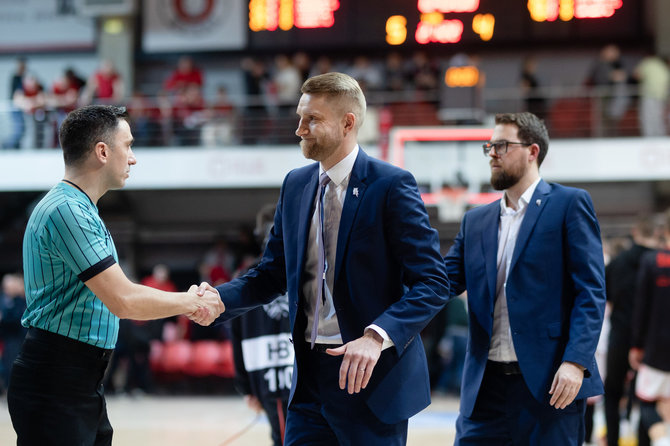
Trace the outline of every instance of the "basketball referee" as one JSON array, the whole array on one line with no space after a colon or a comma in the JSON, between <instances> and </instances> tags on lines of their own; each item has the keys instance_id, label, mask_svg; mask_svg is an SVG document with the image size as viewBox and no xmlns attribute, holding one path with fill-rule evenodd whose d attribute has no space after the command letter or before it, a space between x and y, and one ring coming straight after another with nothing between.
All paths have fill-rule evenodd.
<instances>
[{"instance_id":1,"label":"basketball referee","mask_svg":"<svg viewBox=\"0 0 670 446\"><path fill-rule=\"evenodd\" d=\"M193 285L187 293L169 293L132 283L121 270L112 238L98 214L96 203L107 191L123 187L136 160L132 150L133 139L124 108L95 105L81 108L70 113L61 125L59 135L65 163L65 178L47 193L34 209L27 225L23 246L23 261L27 306L21 322L29 330L21 351L12 368L7 401L18 445L111 445L113 431L107 416L102 380L117 339L120 318L147 320L185 314L198 323L208 325L224 310L219 296L213 293L199 297Z\"/></svg>"}]
</instances>

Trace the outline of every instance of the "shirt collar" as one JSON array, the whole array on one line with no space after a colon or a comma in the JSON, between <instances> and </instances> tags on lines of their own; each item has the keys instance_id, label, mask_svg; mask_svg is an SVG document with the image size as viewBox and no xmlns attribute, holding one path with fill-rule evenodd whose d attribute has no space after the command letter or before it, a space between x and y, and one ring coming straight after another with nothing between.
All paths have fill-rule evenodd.
<instances>
[{"instance_id":1,"label":"shirt collar","mask_svg":"<svg viewBox=\"0 0 670 446\"><path fill-rule=\"evenodd\" d=\"M512 214L523 210L530 201L532 197L537 186L541 180L541 177L538 177L524 192L521 196L518 205L518 209L516 210L506 205L506 196L507 192L505 191L501 200L501 215Z\"/></svg>"},{"instance_id":2,"label":"shirt collar","mask_svg":"<svg viewBox=\"0 0 670 446\"><path fill-rule=\"evenodd\" d=\"M332 167L326 172L331 180L331 182L338 186L349 176L352 170L359 151L359 147L360 146L356 145L350 154L349 154L343 159L334 166ZM323 168L320 164L319 169L320 174L324 172Z\"/></svg>"}]
</instances>

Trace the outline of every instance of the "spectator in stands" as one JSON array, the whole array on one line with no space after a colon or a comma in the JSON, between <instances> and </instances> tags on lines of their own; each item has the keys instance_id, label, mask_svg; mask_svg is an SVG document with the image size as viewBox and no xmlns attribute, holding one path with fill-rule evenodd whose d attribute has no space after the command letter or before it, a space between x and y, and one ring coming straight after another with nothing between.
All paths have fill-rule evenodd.
<instances>
[{"instance_id":1,"label":"spectator in stands","mask_svg":"<svg viewBox=\"0 0 670 446\"><path fill-rule=\"evenodd\" d=\"M104 59L101 63L99 69L94 72L87 81L86 86L82 95L82 102L86 104L93 102L104 104L117 104L121 102L125 95L125 86L122 77L116 70L113 64L110 60Z\"/></svg>"},{"instance_id":2,"label":"spectator in stands","mask_svg":"<svg viewBox=\"0 0 670 446\"><path fill-rule=\"evenodd\" d=\"M628 352L631 346L632 318L636 294L636 281L642 256L658 246L658 241L655 237L655 225L650 216L639 216L631 229L631 234L633 242L632 246L613 258L606 268L606 292L610 316L610 328L606 362L605 391L605 412L607 427L607 440L609 445L619 445L619 430L621 419L621 401L624 395L630 395L634 393L625 391L629 383L630 368L628 360ZM646 433L640 432L640 444L643 444Z\"/></svg>"},{"instance_id":3,"label":"spectator in stands","mask_svg":"<svg viewBox=\"0 0 670 446\"><path fill-rule=\"evenodd\" d=\"M11 128L9 136L2 143L3 148L19 149L21 146L21 141L25 132L25 124L23 112L14 102L14 98L18 92L22 91L23 87L23 78L26 73L26 60L23 58L18 58L16 69L10 81L10 93L9 98L12 104L10 112L11 122Z\"/></svg>"},{"instance_id":4,"label":"spectator in stands","mask_svg":"<svg viewBox=\"0 0 670 446\"><path fill-rule=\"evenodd\" d=\"M631 349L629 353L630 366L637 371L636 396L641 400L640 411L640 419L641 429L647 430L653 446L670 446L670 431L664 422L670 422L670 353L670 325L667 320L670 313L670 241L670 211L666 215L665 240L663 248L646 254L642 258L637 285L633 317ZM663 414L663 418L659 413L659 408Z\"/></svg>"},{"instance_id":5,"label":"spectator in stands","mask_svg":"<svg viewBox=\"0 0 670 446\"><path fill-rule=\"evenodd\" d=\"M602 134L607 135L616 135L618 122L625 114L630 104L631 99L627 91L629 78L622 61L619 46L610 43L601 49L599 57L593 66L587 79L587 85L595 88L594 94L596 99L600 100L602 113Z\"/></svg>"},{"instance_id":6,"label":"spectator in stands","mask_svg":"<svg viewBox=\"0 0 670 446\"><path fill-rule=\"evenodd\" d=\"M219 236L215 240L214 244L205 254L201 266L201 277L203 281L208 281L215 286L229 281L236 269L236 260L234 255L226 238Z\"/></svg>"},{"instance_id":7,"label":"spectator in stands","mask_svg":"<svg viewBox=\"0 0 670 446\"><path fill-rule=\"evenodd\" d=\"M301 84L310 77L311 64L310 57L304 52L301 51L294 54L292 60L294 65L299 72L301 77Z\"/></svg>"},{"instance_id":8,"label":"spectator in stands","mask_svg":"<svg viewBox=\"0 0 670 446\"><path fill-rule=\"evenodd\" d=\"M275 56L275 68L272 80L275 87L278 102L280 107L287 109L289 106L292 112L295 107L295 103L300 95L300 88L302 84L300 71L296 68L288 57L283 54Z\"/></svg>"},{"instance_id":9,"label":"spectator in stands","mask_svg":"<svg viewBox=\"0 0 670 446\"><path fill-rule=\"evenodd\" d=\"M383 75L384 75L384 89L389 92L400 92L406 90L406 78L405 73L404 60L401 54L395 51L391 51L386 56Z\"/></svg>"},{"instance_id":10,"label":"spectator in stands","mask_svg":"<svg viewBox=\"0 0 670 446\"><path fill-rule=\"evenodd\" d=\"M78 76L72 68L66 68L62 76L54 82L51 88L51 93L50 102L56 110L56 119L58 129L68 113L74 110L78 104L80 95L87 82Z\"/></svg>"},{"instance_id":11,"label":"spectator in stands","mask_svg":"<svg viewBox=\"0 0 670 446\"><path fill-rule=\"evenodd\" d=\"M332 60L328 56L322 55L316 61L310 72L310 77L318 75L327 73L333 71L334 68Z\"/></svg>"},{"instance_id":12,"label":"spectator in stands","mask_svg":"<svg viewBox=\"0 0 670 446\"><path fill-rule=\"evenodd\" d=\"M178 93L174 99L172 107L172 127L174 139L174 144L182 146L191 146L200 145L200 140L201 128L205 121L205 113L206 105L199 86L195 84L188 84Z\"/></svg>"},{"instance_id":13,"label":"spectator in stands","mask_svg":"<svg viewBox=\"0 0 670 446\"><path fill-rule=\"evenodd\" d=\"M638 81L640 98L638 112L638 117L642 136L663 136L667 135L667 127L666 123L667 115L666 111L669 91L670 87L670 70L665 60L657 55L650 53L636 66L634 73L634 77Z\"/></svg>"},{"instance_id":14,"label":"spectator in stands","mask_svg":"<svg viewBox=\"0 0 670 446\"><path fill-rule=\"evenodd\" d=\"M275 57L275 67L272 79L273 94L275 97L273 102L276 102L278 113L274 120L274 135L273 139L279 143L296 143L298 138L289 131L295 126L295 105L300 95L300 88L302 84L300 72L286 55L280 54Z\"/></svg>"},{"instance_id":15,"label":"spectator in stands","mask_svg":"<svg viewBox=\"0 0 670 446\"><path fill-rule=\"evenodd\" d=\"M425 51L419 50L414 52L411 59L408 64L407 73L408 80L414 89L420 91L432 91L437 89L439 85L439 69L436 63L430 59Z\"/></svg>"},{"instance_id":16,"label":"spectator in stands","mask_svg":"<svg viewBox=\"0 0 670 446\"><path fill-rule=\"evenodd\" d=\"M191 85L195 85L202 88L204 84L202 71L196 66L190 56L183 56L179 58L176 69L173 71L164 84L164 89L168 91L180 91Z\"/></svg>"},{"instance_id":17,"label":"spectator in stands","mask_svg":"<svg viewBox=\"0 0 670 446\"><path fill-rule=\"evenodd\" d=\"M127 108L130 117L130 121L135 138L134 145L138 147L155 146L165 145L161 123L162 119L162 114L159 105L146 96L143 92L135 91L128 101Z\"/></svg>"},{"instance_id":18,"label":"spectator in stands","mask_svg":"<svg viewBox=\"0 0 670 446\"><path fill-rule=\"evenodd\" d=\"M21 324L21 319L26 308L24 285L23 278L19 272L15 274L6 274L2 280L2 289L0 292L0 341L2 348L0 367L0 393L6 389L9 384L9 379L11 367L20 350L27 330Z\"/></svg>"},{"instance_id":19,"label":"spectator in stands","mask_svg":"<svg viewBox=\"0 0 670 446\"><path fill-rule=\"evenodd\" d=\"M154 266L151 275L142 279L141 284L147 286L164 291L171 292L176 292L177 288L170 278L170 271L168 266L164 264L158 264Z\"/></svg>"},{"instance_id":20,"label":"spectator in stands","mask_svg":"<svg viewBox=\"0 0 670 446\"><path fill-rule=\"evenodd\" d=\"M233 143L235 137L234 132L235 112L235 108L228 95L228 90L223 84L217 88L215 98L208 104L206 114L206 122L203 126L202 131L202 136L203 144L209 147L227 145Z\"/></svg>"},{"instance_id":21,"label":"spectator in stands","mask_svg":"<svg viewBox=\"0 0 670 446\"><path fill-rule=\"evenodd\" d=\"M525 108L525 111L531 112L541 119L545 119L546 103L545 99L539 91L540 85L537 75L537 60L533 57L527 57L523 62L521 74L520 85Z\"/></svg>"},{"instance_id":22,"label":"spectator in stands","mask_svg":"<svg viewBox=\"0 0 670 446\"><path fill-rule=\"evenodd\" d=\"M236 375L235 380L236 388L243 394L249 407L257 411L264 410L271 425L271 435L274 446L283 445L285 423L292 376L294 356L288 310L288 298L286 294L268 304L250 311L231 321L231 333ZM256 233L264 248L272 225L275 206L271 205L263 208L257 215ZM255 257L241 266L235 276L240 276L259 263L261 251ZM261 354L262 361L257 361Z\"/></svg>"},{"instance_id":23,"label":"spectator in stands","mask_svg":"<svg viewBox=\"0 0 670 446\"><path fill-rule=\"evenodd\" d=\"M242 127L242 144L256 143L266 137L268 122L268 115L266 93L270 77L265 64L262 60L250 58L245 58L241 64L243 70L246 99Z\"/></svg>"},{"instance_id":24,"label":"spectator in stands","mask_svg":"<svg viewBox=\"0 0 670 446\"><path fill-rule=\"evenodd\" d=\"M27 146L33 148L41 148L45 147L45 133L47 121L46 101L47 97L45 93L42 85L36 77L32 74L28 73L23 76L22 89L16 90L13 99L14 106L22 111L26 125L26 133L28 137Z\"/></svg>"},{"instance_id":25,"label":"spectator in stands","mask_svg":"<svg viewBox=\"0 0 670 446\"><path fill-rule=\"evenodd\" d=\"M348 74L355 79L362 85L364 84L368 91L370 90L374 91L382 88L384 79L381 70L374 64L371 61L367 56L359 55L354 59L354 63L347 71Z\"/></svg>"}]
</instances>

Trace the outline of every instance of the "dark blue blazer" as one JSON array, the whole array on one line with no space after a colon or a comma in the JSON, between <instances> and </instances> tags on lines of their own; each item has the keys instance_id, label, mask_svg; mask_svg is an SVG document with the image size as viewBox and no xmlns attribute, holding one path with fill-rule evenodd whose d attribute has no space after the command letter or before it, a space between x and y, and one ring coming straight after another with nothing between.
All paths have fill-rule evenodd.
<instances>
[{"instance_id":1,"label":"dark blue blazer","mask_svg":"<svg viewBox=\"0 0 670 446\"><path fill-rule=\"evenodd\" d=\"M603 387L594 356L602 325L605 303L604 261L599 227L590 197L586 191L547 183L541 179L533 195L520 228L508 275L506 290L512 338L524 380L537 401L549 403L551 382L561 362L570 361L586 367L585 378L576 399L602 394ZM488 356L492 332L497 270L496 263L500 214L500 201L468 211L463 218L460 231L445 259L453 296L467 290L470 327L461 393L461 413L467 417L471 416L482 380Z\"/></svg>"},{"instance_id":2,"label":"dark blue blazer","mask_svg":"<svg viewBox=\"0 0 670 446\"><path fill-rule=\"evenodd\" d=\"M385 423L397 423L417 413L430 403L430 388L425 354L419 333L448 300L449 288L444 262L440 254L437 232L432 228L413 176L408 172L370 157L360 150L352 170L343 206L337 244L333 298L343 342L347 343L362 336L366 326L373 323L385 329L396 347L383 351L368 386L363 392L368 405L378 418ZM227 310L220 319L229 319L251 308L264 304L287 291L289 298L289 313L296 354L291 399L302 370L301 362L305 356L305 338L306 318L304 313L303 272L319 172L318 162L292 171L287 175L282 186L269 241L260 264L242 277L218 287Z\"/></svg>"}]
</instances>

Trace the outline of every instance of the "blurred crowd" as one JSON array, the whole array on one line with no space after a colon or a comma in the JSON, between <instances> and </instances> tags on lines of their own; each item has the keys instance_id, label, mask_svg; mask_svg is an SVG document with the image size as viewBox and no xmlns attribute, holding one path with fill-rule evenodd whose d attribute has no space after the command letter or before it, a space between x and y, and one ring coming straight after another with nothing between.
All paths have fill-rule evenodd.
<instances>
[{"instance_id":1,"label":"blurred crowd","mask_svg":"<svg viewBox=\"0 0 670 446\"><path fill-rule=\"evenodd\" d=\"M357 79L366 92L370 106L367 122L360 135L363 143L376 143L390 124L405 125L471 124L480 122L487 110L481 93L487 79L478 57L458 53L445 60L429 56L424 50L407 56L394 52L375 57L360 55L350 60L321 56L315 59L303 52L265 57L244 58L239 65L244 91L231 95L226 85L217 85L213 94L204 95L207 66L197 66L192 57L184 54L152 91L127 91L127 83L108 60L101 61L98 69L86 77L69 67L51 86L43 84L38 74L30 70L26 58L18 59L10 87L11 130L1 138L3 148L35 147L42 148L57 147L57 127L67 113L76 107L94 102L125 105L129 108L137 146L217 146L234 144L295 143L295 110L302 82L309 77L329 71L342 71ZM538 61L533 57L526 58L520 67L516 84L508 87L516 91L519 107L546 119L553 136L560 137L600 136L661 136L667 134L667 104L670 85L670 72L666 59L649 53L634 66L626 66L617 45L606 45L596 57L582 86L587 93L576 97L554 97L552 86L538 75ZM466 66L475 68L476 77L473 82L454 86L447 81L446 70Z\"/></svg>"},{"instance_id":2,"label":"blurred crowd","mask_svg":"<svg viewBox=\"0 0 670 446\"><path fill-rule=\"evenodd\" d=\"M161 391L198 391L201 378L232 378L234 374L230 325L202 326L190 321L185 315L160 320L140 321L124 319L120 321L118 342L107 373L106 388L107 393L143 394ZM219 237L204 254L197 269L182 280L174 280L170 267L166 264L155 264L150 273L139 280L143 285L170 292L183 290L196 281L206 281L214 285L224 284L241 271L248 269L257 260L261 249L252 230L242 225L234 238ZM224 384L224 380L216 380L207 384Z\"/></svg>"}]
</instances>

